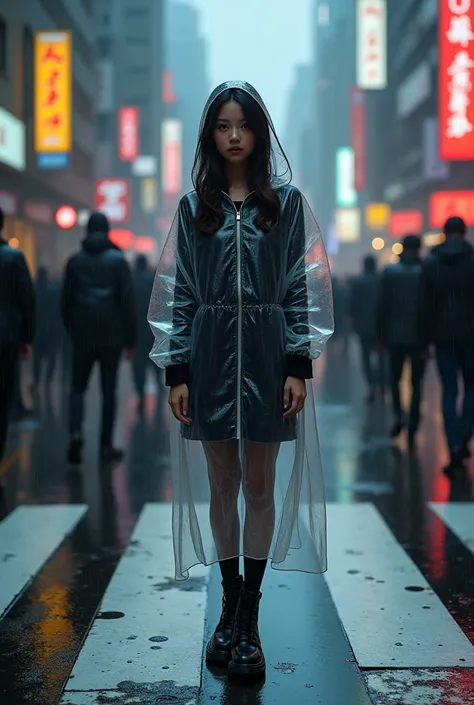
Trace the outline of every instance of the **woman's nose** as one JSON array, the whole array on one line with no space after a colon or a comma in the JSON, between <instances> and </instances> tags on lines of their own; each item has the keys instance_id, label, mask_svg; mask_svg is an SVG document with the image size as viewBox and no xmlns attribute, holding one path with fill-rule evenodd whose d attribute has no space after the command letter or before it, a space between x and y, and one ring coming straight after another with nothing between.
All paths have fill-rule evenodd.
<instances>
[{"instance_id":1,"label":"woman's nose","mask_svg":"<svg viewBox=\"0 0 474 705\"><path fill-rule=\"evenodd\" d=\"M231 128L230 139L232 142L236 142L240 140L239 134L237 128L233 127L235 128Z\"/></svg>"}]
</instances>

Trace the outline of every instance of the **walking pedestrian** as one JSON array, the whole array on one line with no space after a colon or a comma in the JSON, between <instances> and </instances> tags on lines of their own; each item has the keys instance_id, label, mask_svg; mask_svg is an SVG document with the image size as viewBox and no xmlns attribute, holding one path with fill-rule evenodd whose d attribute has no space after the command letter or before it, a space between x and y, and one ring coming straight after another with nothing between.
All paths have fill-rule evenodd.
<instances>
[{"instance_id":1,"label":"walking pedestrian","mask_svg":"<svg viewBox=\"0 0 474 705\"><path fill-rule=\"evenodd\" d=\"M363 261L363 271L353 279L349 297L349 313L354 331L359 339L363 372L367 387L366 401L371 404L375 399L378 390L383 400L388 379L386 356L380 350L378 345L377 316L377 302L379 294L380 280L380 275L377 271L377 264L374 256L366 256Z\"/></svg>"},{"instance_id":2,"label":"walking pedestrian","mask_svg":"<svg viewBox=\"0 0 474 705\"><path fill-rule=\"evenodd\" d=\"M390 436L396 438L406 427L405 415L402 409L400 391L400 381L405 363L409 359L411 366L411 400L408 424L408 442L412 446L419 425L422 382L427 356L427 351L422 339L421 318L421 282L422 264L420 256L421 239L416 235L407 235L403 240L403 250L399 262L388 266L382 273L378 303L378 323L377 327L382 347L389 351L390 379L394 419Z\"/></svg>"},{"instance_id":3,"label":"walking pedestrian","mask_svg":"<svg viewBox=\"0 0 474 705\"><path fill-rule=\"evenodd\" d=\"M33 369L34 389L38 391L44 367L46 373L45 378L47 389L53 380L61 339L62 330L60 312L60 283L50 275L46 267L39 267L36 283L37 321L37 332L33 349Z\"/></svg>"},{"instance_id":4,"label":"walking pedestrian","mask_svg":"<svg viewBox=\"0 0 474 705\"><path fill-rule=\"evenodd\" d=\"M82 250L70 258L67 264L63 285L61 306L63 322L72 342L72 373L69 416L70 438L68 461L72 464L80 464L82 460L83 436L84 397L93 367L96 361L100 367L102 399L102 418L100 440L100 458L105 461L119 460L123 455L123 451L114 447L112 442L116 410L116 392L119 364L123 351L131 358L136 344L137 315L132 276L129 266L122 253L109 239L109 222L102 213L93 213L89 219L86 236L82 243Z\"/></svg>"},{"instance_id":5,"label":"walking pedestrian","mask_svg":"<svg viewBox=\"0 0 474 705\"><path fill-rule=\"evenodd\" d=\"M6 444L10 406L13 398L16 373L19 357L25 358L29 355L35 330L35 296L33 283L23 254L20 250L10 247L2 235L4 226L4 214L0 208L0 461L3 456Z\"/></svg>"},{"instance_id":6,"label":"walking pedestrian","mask_svg":"<svg viewBox=\"0 0 474 705\"><path fill-rule=\"evenodd\" d=\"M450 217L444 225L445 242L433 249L423 265L423 297L424 303L423 318L426 340L435 345L437 362L442 388L442 407L446 437L450 455L450 462L444 471L451 478L470 454L469 446L474 426L474 250L466 240L467 228L461 217ZM459 372L462 376L464 385L464 396L461 414L456 410L459 392L458 379Z\"/></svg>"},{"instance_id":7,"label":"walking pedestrian","mask_svg":"<svg viewBox=\"0 0 474 705\"><path fill-rule=\"evenodd\" d=\"M222 84L212 92L202 115L193 176L195 191L182 198L160 261L150 304L149 321L156 339L150 357L166 371L166 384L170 386L171 438L173 461L173 529L177 580L186 579L193 564L219 562L224 593L222 615L205 653L209 662L228 665L228 674L261 676L266 669L258 627L260 591L268 558L275 569L320 573L326 571L325 501L311 383L312 361L320 355L333 330L331 282L328 262L320 230L303 195L290 184L291 172L267 110L257 91L249 83L234 81ZM240 574L240 556L244 556L244 580ZM174 257L174 274L170 276L168 263ZM206 504L209 487L210 506Z\"/></svg>"}]
</instances>

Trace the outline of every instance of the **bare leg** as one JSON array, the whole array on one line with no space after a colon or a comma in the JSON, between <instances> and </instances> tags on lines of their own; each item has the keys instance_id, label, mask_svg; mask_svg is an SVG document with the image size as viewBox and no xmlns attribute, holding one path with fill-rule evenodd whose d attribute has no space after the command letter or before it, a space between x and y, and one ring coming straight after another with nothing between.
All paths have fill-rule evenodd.
<instances>
[{"instance_id":1,"label":"bare leg","mask_svg":"<svg viewBox=\"0 0 474 705\"><path fill-rule=\"evenodd\" d=\"M240 525L237 502L242 476L238 451L238 440L228 440L230 441L204 442L203 447L206 455L211 496L210 501L210 521L219 560L223 560L240 555Z\"/></svg>"},{"instance_id":2,"label":"bare leg","mask_svg":"<svg viewBox=\"0 0 474 705\"><path fill-rule=\"evenodd\" d=\"M244 555L260 560L267 558L273 538L275 519L274 487L275 483L275 467L280 445L279 443L260 443L246 442L244 449L243 489L246 505L246 513L244 529Z\"/></svg>"}]
</instances>

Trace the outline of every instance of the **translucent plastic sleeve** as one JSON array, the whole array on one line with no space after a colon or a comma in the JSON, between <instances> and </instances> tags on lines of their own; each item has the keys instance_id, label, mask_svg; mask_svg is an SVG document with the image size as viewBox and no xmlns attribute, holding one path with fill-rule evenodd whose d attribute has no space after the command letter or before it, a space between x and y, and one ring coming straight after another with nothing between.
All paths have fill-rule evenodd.
<instances>
[{"instance_id":1,"label":"translucent plastic sleeve","mask_svg":"<svg viewBox=\"0 0 474 705\"><path fill-rule=\"evenodd\" d=\"M292 218L290 232L290 246L286 286L286 292L283 303L287 326L286 349L287 355L295 355L306 356L312 359L318 358L323 350L325 344L334 331L332 285L329 264L319 226L303 194L299 194Z\"/></svg>"},{"instance_id":2,"label":"translucent plastic sleeve","mask_svg":"<svg viewBox=\"0 0 474 705\"><path fill-rule=\"evenodd\" d=\"M155 338L150 357L158 366L164 368L189 365L191 346L191 330L198 304L193 272L193 259L189 233L185 226L184 204L181 202L174 219L162 253L155 277L148 313L148 321Z\"/></svg>"}]
</instances>

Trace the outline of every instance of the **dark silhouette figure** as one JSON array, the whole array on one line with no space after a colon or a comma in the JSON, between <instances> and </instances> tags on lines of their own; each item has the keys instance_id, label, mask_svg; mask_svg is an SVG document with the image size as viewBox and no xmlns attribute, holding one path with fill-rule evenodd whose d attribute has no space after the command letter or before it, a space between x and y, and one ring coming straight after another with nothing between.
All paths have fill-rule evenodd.
<instances>
[{"instance_id":1,"label":"dark silhouette figure","mask_svg":"<svg viewBox=\"0 0 474 705\"><path fill-rule=\"evenodd\" d=\"M411 404L408 425L409 444L413 443L419 424L422 380L427 354L422 340L421 327L421 285L422 263L420 257L421 239L415 235L407 235L403 241L403 251L397 264L389 265L382 273L378 306L378 328L381 345L389 351L390 375L394 420L391 436L396 438L406 426L400 395L400 381L406 360L411 362Z\"/></svg>"},{"instance_id":2,"label":"dark silhouette figure","mask_svg":"<svg viewBox=\"0 0 474 705\"><path fill-rule=\"evenodd\" d=\"M68 261L62 291L62 318L72 342L72 375L70 405L70 432L71 438L68 455L69 462L77 464L81 463L83 442L82 431L84 408L84 396L93 367L96 362L100 365L102 396L102 423L100 439L100 451L102 460L119 460L123 452L113 447L112 440L116 409L116 392L119 364L123 350L131 357L136 344L137 335L136 304L131 271L122 253L109 239L109 223L102 213L92 213L87 226L87 234L82 244L82 250Z\"/></svg>"},{"instance_id":3,"label":"dark silhouette figure","mask_svg":"<svg viewBox=\"0 0 474 705\"><path fill-rule=\"evenodd\" d=\"M19 356L27 357L35 330L35 297L34 288L27 265L22 252L9 246L5 240L0 236L0 460L3 456L7 437L9 412L14 393L15 377ZM4 215L0 208L0 234L2 233L4 224Z\"/></svg>"},{"instance_id":4,"label":"dark silhouette figure","mask_svg":"<svg viewBox=\"0 0 474 705\"><path fill-rule=\"evenodd\" d=\"M363 272L353 279L349 301L349 311L352 321L353 329L359 338L360 344L363 371L368 389L367 402L373 402L377 389L379 389L383 398L387 380L386 359L379 349L378 343L377 318L377 305L380 282L380 276L376 268L376 259L372 256L366 256L363 261Z\"/></svg>"},{"instance_id":5,"label":"dark silhouette figure","mask_svg":"<svg viewBox=\"0 0 474 705\"><path fill-rule=\"evenodd\" d=\"M474 425L474 250L466 240L466 225L460 217L451 217L446 222L444 229L446 241L433 249L423 265L423 319L425 339L436 346L436 358L442 385L442 406L446 436L450 454L450 463L444 472L451 477L469 455L468 446L472 436ZM458 373L462 374L464 385L464 397L461 415L457 410L458 388Z\"/></svg>"},{"instance_id":6,"label":"dark silhouette figure","mask_svg":"<svg viewBox=\"0 0 474 705\"><path fill-rule=\"evenodd\" d=\"M135 388L139 399L139 411L143 411L144 407L146 376L148 369L154 368L158 387L163 387L163 371L150 361L149 354L154 342L154 337L147 320L148 309L155 275L148 265L147 258L143 255L138 255L135 263L134 280L138 311L138 330L137 347L132 360L132 365Z\"/></svg>"},{"instance_id":7,"label":"dark silhouette figure","mask_svg":"<svg viewBox=\"0 0 474 705\"><path fill-rule=\"evenodd\" d=\"M57 280L50 278L48 271L45 267L41 267L38 271L36 283L37 311L37 332L33 352L33 373L35 389L40 384L44 367L46 368L46 383L48 387L53 380L58 353L60 349L62 328L60 314L60 284Z\"/></svg>"}]
</instances>

